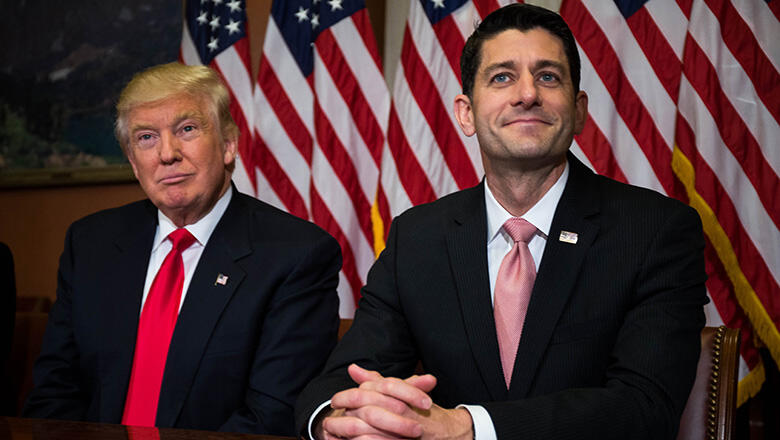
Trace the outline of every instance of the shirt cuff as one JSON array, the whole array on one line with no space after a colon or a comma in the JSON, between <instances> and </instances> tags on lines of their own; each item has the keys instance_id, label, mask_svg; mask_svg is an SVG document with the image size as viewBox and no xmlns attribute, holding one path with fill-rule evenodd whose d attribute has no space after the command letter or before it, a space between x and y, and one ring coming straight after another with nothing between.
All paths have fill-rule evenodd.
<instances>
[{"instance_id":1,"label":"shirt cuff","mask_svg":"<svg viewBox=\"0 0 780 440\"><path fill-rule=\"evenodd\" d=\"M312 414L309 419L308 424L308 433L309 439L314 440L315 438L313 434L312 427L313 429L313 424L315 420L322 410L329 406L331 402L330 398L319 406L317 408ZM487 414L486 409L485 411L483 407L483 411ZM492 427L492 422L491 425Z\"/></svg>"},{"instance_id":2,"label":"shirt cuff","mask_svg":"<svg viewBox=\"0 0 780 440\"><path fill-rule=\"evenodd\" d=\"M497 440L495 429L489 414L484 407L477 405L458 405L458 408L464 408L470 413L473 422L474 438L476 440Z\"/></svg>"}]
</instances>

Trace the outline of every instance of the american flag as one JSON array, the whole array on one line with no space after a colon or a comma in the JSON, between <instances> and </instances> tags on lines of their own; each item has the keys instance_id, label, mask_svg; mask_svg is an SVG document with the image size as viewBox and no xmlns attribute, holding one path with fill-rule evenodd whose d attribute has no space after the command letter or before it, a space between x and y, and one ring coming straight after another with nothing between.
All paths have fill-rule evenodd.
<instances>
[{"instance_id":1,"label":"american flag","mask_svg":"<svg viewBox=\"0 0 780 440\"><path fill-rule=\"evenodd\" d=\"M310 219L325 229L338 240L342 248L343 268L340 275L339 294L341 300L340 315L351 317L367 272L375 257L373 243L374 232L371 211L376 199L381 155L384 143L390 100L384 80L378 51L364 0L297 0L277 1L273 2L265 38L254 99L255 115L253 126L256 135L255 149L245 163L251 169L258 197L303 218Z\"/></svg>"},{"instance_id":2,"label":"american flag","mask_svg":"<svg viewBox=\"0 0 780 440\"><path fill-rule=\"evenodd\" d=\"M755 341L767 346L775 361L780 361L780 287L779 179L780 161L780 127L780 47L778 17L780 1L737 1L721 0L635 1L563 0L560 13L573 30L582 58L582 87L589 95L589 121L583 133L577 136L573 151L597 172L625 182L647 187L690 203L701 215L707 242L706 250L707 288L711 301L707 309L708 325L725 325L742 329L738 405L760 390L765 372Z\"/></svg>"}]
</instances>

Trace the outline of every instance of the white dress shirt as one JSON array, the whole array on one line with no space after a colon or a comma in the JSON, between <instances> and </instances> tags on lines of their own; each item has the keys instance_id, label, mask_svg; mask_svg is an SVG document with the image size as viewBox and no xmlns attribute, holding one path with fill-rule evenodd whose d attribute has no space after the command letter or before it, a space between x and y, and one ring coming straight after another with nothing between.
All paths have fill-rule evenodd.
<instances>
[{"instance_id":1,"label":"white dress shirt","mask_svg":"<svg viewBox=\"0 0 780 440\"><path fill-rule=\"evenodd\" d=\"M495 285L500 265L506 255L514 247L514 242L502 226L512 215L498 203L487 184L484 183L487 220L487 252L491 299L493 303ZM539 201L520 217L537 227L537 231L528 244L533 260L538 271L551 226L551 222L569 175L569 165L567 161L564 171L556 182ZM472 416L475 440L493 440L497 439L494 426L486 409L478 405L459 405L468 410Z\"/></svg>"},{"instance_id":2,"label":"white dress shirt","mask_svg":"<svg viewBox=\"0 0 780 440\"><path fill-rule=\"evenodd\" d=\"M182 252L182 256L184 267L184 280L179 307L180 311L197 264L207 243L217 224L226 210L232 196L232 188L230 185L227 190L217 202L209 213L195 223L184 227L197 239L191 246ZM179 228L158 209L158 226L157 226L146 276L141 306L142 310L152 284L165 258L172 248L172 243L167 238L169 234Z\"/></svg>"}]
</instances>

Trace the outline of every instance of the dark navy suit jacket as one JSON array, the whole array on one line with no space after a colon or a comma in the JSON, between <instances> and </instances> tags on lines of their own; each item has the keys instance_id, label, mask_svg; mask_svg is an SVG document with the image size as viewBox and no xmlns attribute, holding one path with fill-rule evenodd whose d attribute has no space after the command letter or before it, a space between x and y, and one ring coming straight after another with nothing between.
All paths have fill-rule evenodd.
<instances>
[{"instance_id":1,"label":"dark navy suit jacket","mask_svg":"<svg viewBox=\"0 0 780 440\"><path fill-rule=\"evenodd\" d=\"M233 197L204 249L178 317L167 358L156 419L157 426L291 435L293 431L293 408L296 397L307 382L320 371L338 336L338 299L336 291L341 260L339 244L320 228L234 190ZM57 298L50 315L40 357L34 367L35 386L23 411L26 416L120 423L131 371L143 288L157 221L157 208L146 200L96 213L74 223L69 229L60 263ZM229 277L224 285L215 282L220 273Z\"/></svg>"}]
</instances>

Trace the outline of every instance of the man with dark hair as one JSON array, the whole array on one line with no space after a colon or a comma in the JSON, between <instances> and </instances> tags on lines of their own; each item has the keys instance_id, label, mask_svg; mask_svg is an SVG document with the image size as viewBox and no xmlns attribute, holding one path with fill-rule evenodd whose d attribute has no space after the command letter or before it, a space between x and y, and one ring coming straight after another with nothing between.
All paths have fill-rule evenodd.
<instances>
[{"instance_id":1,"label":"man with dark hair","mask_svg":"<svg viewBox=\"0 0 780 440\"><path fill-rule=\"evenodd\" d=\"M135 75L123 91L117 105L116 135L148 199L94 214L75 222L69 229L59 267L57 299L51 311L40 357L34 367L35 387L27 400L24 416L157 426L283 435L293 434L293 404L302 387L319 371L336 341L338 322L338 299L336 291L341 260L339 244L320 228L237 191L230 181L236 158L239 131L230 114L230 93L212 68L172 63L153 67Z\"/></svg>"},{"instance_id":2,"label":"man with dark hair","mask_svg":"<svg viewBox=\"0 0 780 440\"><path fill-rule=\"evenodd\" d=\"M702 226L694 209L649 190L628 186L594 174L568 151L574 135L582 130L587 118L588 95L578 89L579 63L573 38L564 21L554 12L528 5L510 5L490 14L467 41L461 61L464 93L455 98L454 113L465 136L477 135L486 175L482 184L407 211L393 221L385 249L368 275L352 328L337 345L322 374L301 393L295 413L299 432L319 438L378 437L580 439L673 439L695 375L705 299ZM419 363L427 375L413 375Z\"/></svg>"}]
</instances>

